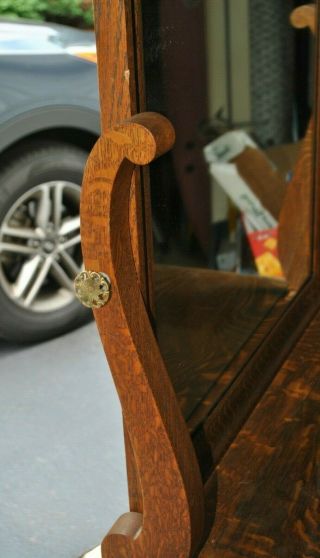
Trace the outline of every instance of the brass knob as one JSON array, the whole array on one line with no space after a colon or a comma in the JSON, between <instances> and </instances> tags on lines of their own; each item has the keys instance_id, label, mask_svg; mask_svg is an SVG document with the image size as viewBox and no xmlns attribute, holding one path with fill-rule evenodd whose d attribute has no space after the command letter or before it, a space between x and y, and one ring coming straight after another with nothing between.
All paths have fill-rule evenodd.
<instances>
[{"instance_id":1,"label":"brass knob","mask_svg":"<svg viewBox=\"0 0 320 558\"><path fill-rule=\"evenodd\" d=\"M77 275L74 281L75 293L77 297L83 305L89 308L100 308L107 304L111 296L111 282L107 275L100 272L84 271Z\"/></svg>"}]
</instances>

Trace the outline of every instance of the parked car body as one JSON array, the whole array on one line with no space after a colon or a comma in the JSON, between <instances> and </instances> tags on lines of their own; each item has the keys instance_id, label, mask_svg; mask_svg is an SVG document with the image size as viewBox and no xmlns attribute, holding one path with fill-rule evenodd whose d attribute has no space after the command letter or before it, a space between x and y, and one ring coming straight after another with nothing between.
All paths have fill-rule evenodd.
<instances>
[{"instance_id":1,"label":"parked car body","mask_svg":"<svg viewBox=\"0 0 320 558\"><path fill-rule=\"evenodd\" d=\"M79 200L83 169L88 154L99 134L99 117L94 34L62 26L21 21L15 22L0 20L0 74L1 78L0 99L0 336L16 341L38 341L63 333L83 323L90 315L74 300L73 279L82 266L80 245Z\"/></svg>"}]
</instances>

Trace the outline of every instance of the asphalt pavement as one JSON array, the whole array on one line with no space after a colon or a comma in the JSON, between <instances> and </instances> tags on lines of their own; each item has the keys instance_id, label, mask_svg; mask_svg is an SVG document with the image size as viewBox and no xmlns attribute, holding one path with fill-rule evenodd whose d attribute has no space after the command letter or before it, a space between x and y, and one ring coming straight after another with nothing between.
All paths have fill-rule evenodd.
<instances>
[{"instance_id":1,"label":"asphalt pavement","mask_svg":"<svg viewBox=\"0 0 320 558\"><path fill-rule=\"evenodd\" d=\"M0 558L76 558L99 543L117 517L128 510L122 426L120 407L94 323L72 333L46 343L25 347L14 347L0 341L0 400L1 422L0 458Z\"/></svg>"}]
</instances>

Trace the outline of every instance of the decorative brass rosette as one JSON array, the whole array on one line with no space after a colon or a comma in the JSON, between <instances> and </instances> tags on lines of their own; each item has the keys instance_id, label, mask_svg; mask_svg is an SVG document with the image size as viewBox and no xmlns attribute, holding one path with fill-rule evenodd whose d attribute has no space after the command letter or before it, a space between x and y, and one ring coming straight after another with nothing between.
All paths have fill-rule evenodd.
<instances>
[{"instance_id":1,"label":"decorative brass rosette","mask_svg":"<svg viewBox=\"0 0 320 558\"><path fill-rule=\"evenodd\" d=\"M111 282L107 275L100 272L87 271L83 271L76 276L74 283L75 289L75 293L77 297L83 305L89 308L94 309L103 307L110 300L111 294Z\"/></svg>"}]
</instances>

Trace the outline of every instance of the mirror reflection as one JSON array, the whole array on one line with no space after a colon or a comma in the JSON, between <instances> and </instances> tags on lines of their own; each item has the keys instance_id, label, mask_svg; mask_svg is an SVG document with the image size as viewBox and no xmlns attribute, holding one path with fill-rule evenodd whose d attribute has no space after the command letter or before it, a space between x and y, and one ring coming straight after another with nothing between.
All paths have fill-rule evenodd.
<instances>
[{"instance_id":1,"label":"mirror reflection","mask_svg":"<svg viewBox=\"0 0 320 558\"><path fill-rule=\"evenodd\" d=\"M147 109L165 114L175 126L177 139L172 152L152 164L150 170L155 268L155 305L156 327L161 349L187 418L210 391L219 394L231 378L224 372L233 367L241 351L246 355L246 342L256 331L275 305L286 300L289 291L278 249L280 216L284 209L287 191L292 183L312 111L313 65L313 38L310 30L295 30L290 23L290 14L301 2L289 0L160 0L143 0L142 5L144 28L144 48Z\"/></svg>"}]
</instances>

